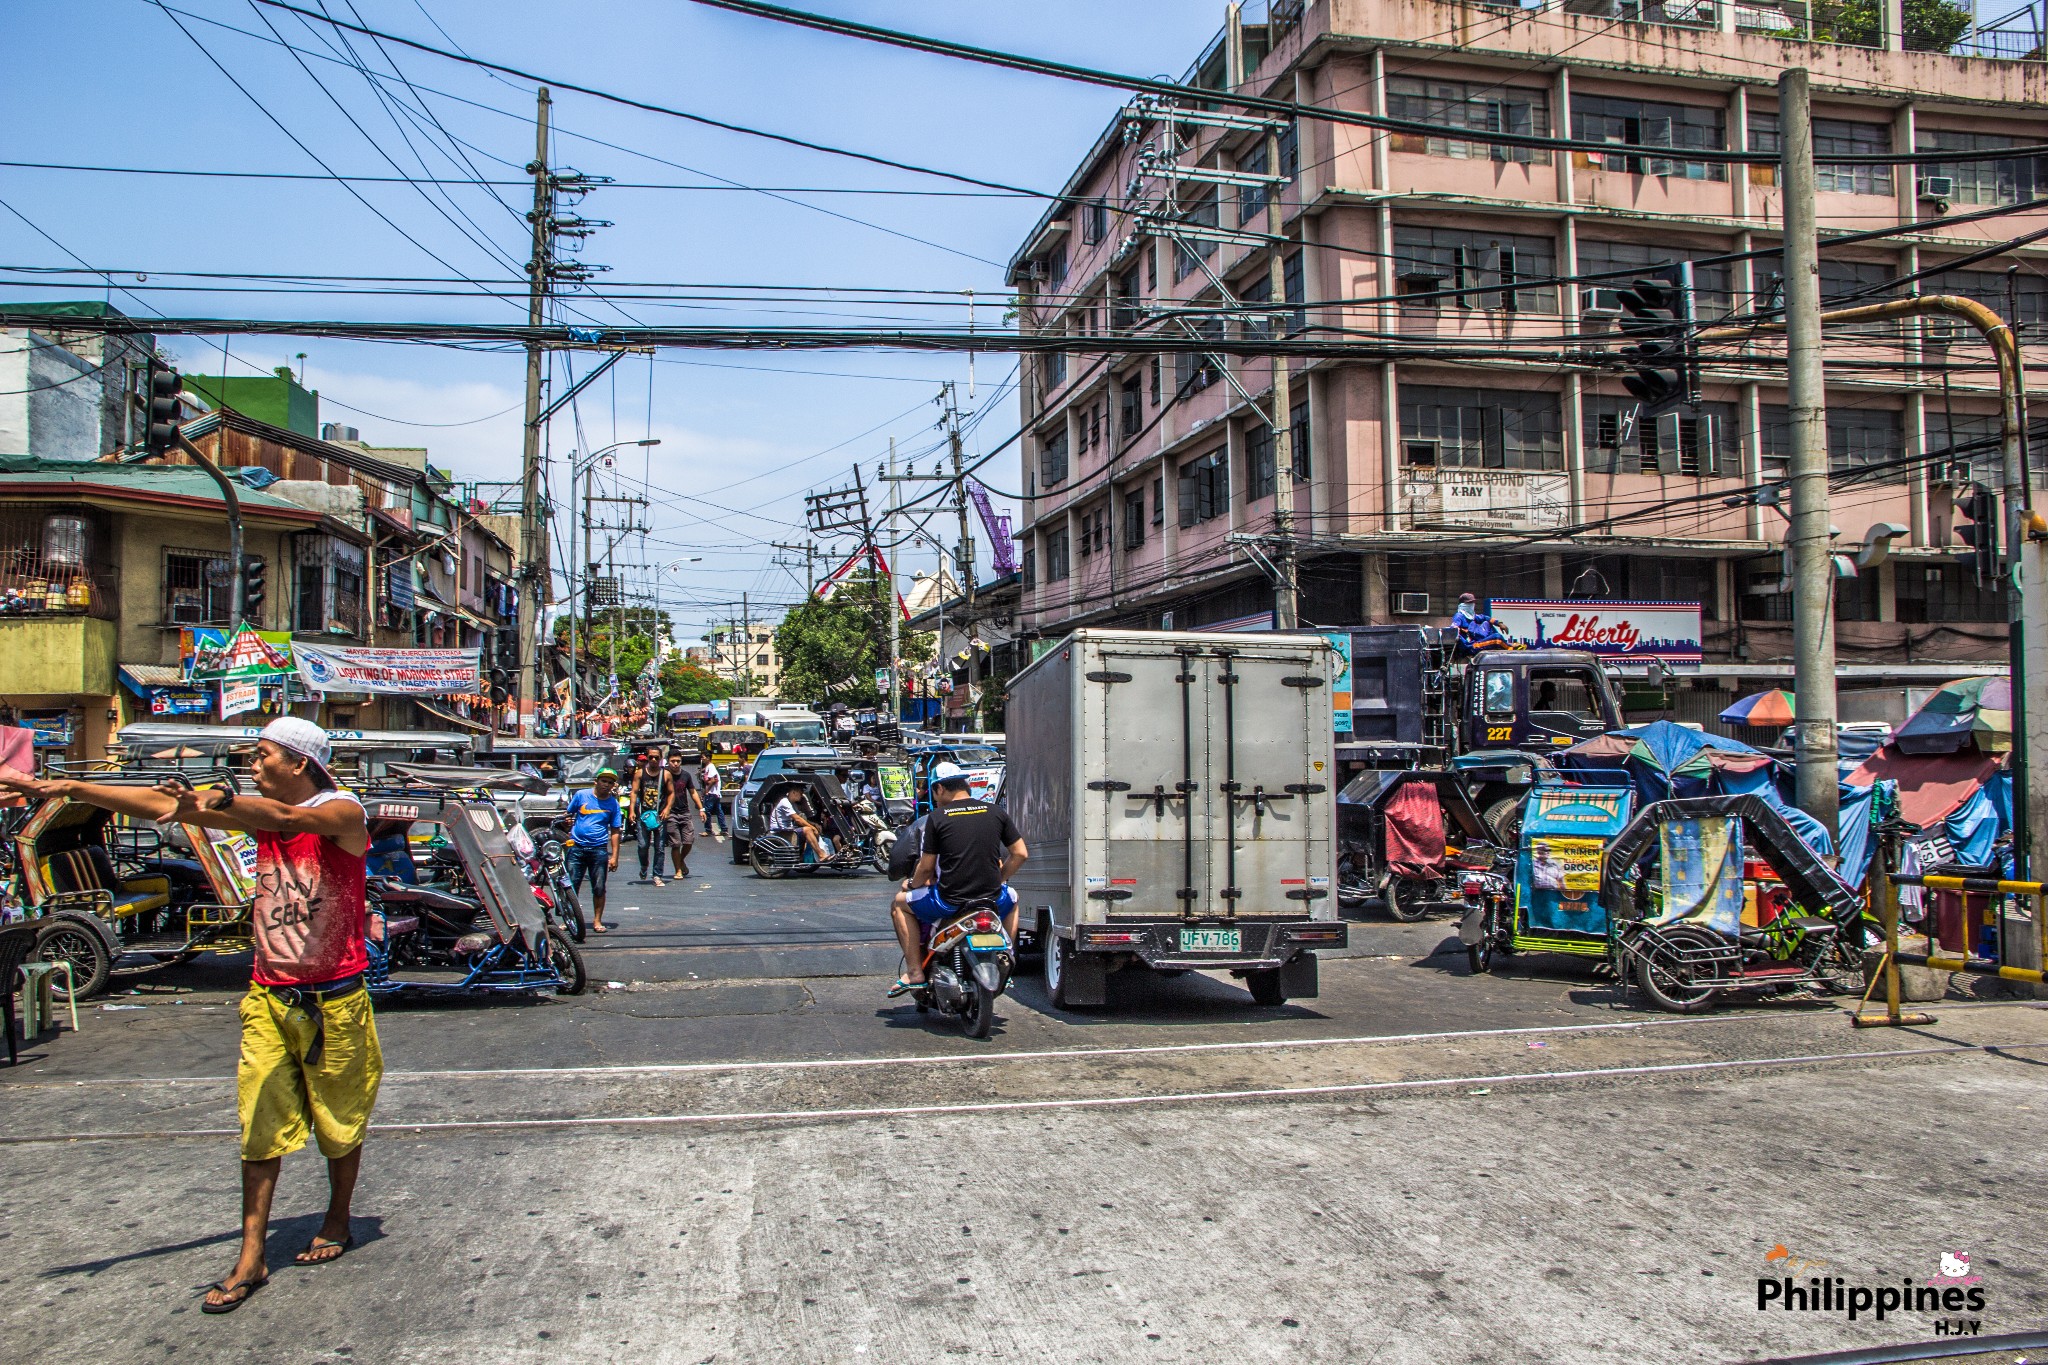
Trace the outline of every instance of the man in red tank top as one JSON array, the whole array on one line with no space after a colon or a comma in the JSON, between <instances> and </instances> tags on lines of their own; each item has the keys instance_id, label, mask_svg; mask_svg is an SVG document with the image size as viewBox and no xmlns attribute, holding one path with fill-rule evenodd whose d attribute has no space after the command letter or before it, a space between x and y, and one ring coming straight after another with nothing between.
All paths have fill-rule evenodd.
<instances>
[{"instance_id":1,"label":"man in red tank top","mask_svg":"<svg viewBox=\"0 0 2048 1365\"><path fill-rule=\"evenodd\" d=\"M381 1054L363 974L366 967L364 861L369 841L362 806L327 773L330 751L327 733L307 720L285 716L265 727L250 766L258 796L167 783L153 789L35 778L0 768L0 788L40 797L69 797L137 818L253 833L258 844L252 932L256 952L251 987L241 1006L242 1044L237 1081L242 1134L243 1222L240 1256L229 1275L208 1289L201 1307L208 1313L231 1312L267 1282L264 1242L282 1156L303 1147L310 1130L328 1161L331 1199L323 1226L296 1259L303 1266L335 1261L353 1246L348 1215L365 1136L382 1072Z\"/></svg>"}]
</instances>

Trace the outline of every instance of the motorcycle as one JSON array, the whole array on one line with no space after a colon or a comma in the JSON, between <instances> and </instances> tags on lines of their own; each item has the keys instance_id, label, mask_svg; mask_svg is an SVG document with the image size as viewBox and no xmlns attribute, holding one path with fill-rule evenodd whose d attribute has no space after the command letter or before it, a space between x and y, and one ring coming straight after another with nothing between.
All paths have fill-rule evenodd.
<instances>
[{"instance_id":1,"label":"motorcycle","mask_svg":"<svg viewBox=\"0 0 2048 1365\"><path fill-rule=\"evenodd\" d=\"M891 862L897 834L877 810L873 801L864 798L855 803L854 808L863 828L869 833L874 851L872 861L877 871L887 874Z\"/></svg>"},{"instance_id":2,"label":"motorcycle","mask_svg":"<svg viewBox=\"0 0 2048 1365\"><path fill-rule=\"evenodd\" d=\"M749 842L747 858L757 876L768 879L821 873L856 874L872 869L887 872L888 858L878 853L879 837L887 822L861 814L845 792L831 771L813 769L794 759L791 765L764 782L752 797L747 826L761 831ZM822 857L813 854L800 835L771 831L772 811L786 797L799 802L815 822L825 849Z\"/></svg>"},{"instance_id":3,"label":"motorcycle","mask_svg":"<svg viewBox=\"0 0 2048 1365\"><path fill-rule=\"evenodd\" d=\"M937 924L927 927L924 935L926 982L911 994L919 1013L934 1011L960 1019L967 1036L985 1040L993 1029L995 1000L1004 993L1014 970L1015 948L1005 930L998 902L992 898L975 899Z\"/></svg>"},{"instance_id":4,"label":"motorcycle","mask_svg":"<svg viewBox=\"0 0 2048 1365\"><path fill-rule=\"evenodd\" d=\"M1458 936L1466 951L1471 973L1477 975L1490 971L1509 950L1512 923L1514 853L1496 850L1488 865L1461 867L1457 876L1464 909Z\"/></svg>"},{"instance_id":5,"label":"motorcycle","mask_svg":"<svg viewBox=\"0 0 2048 1365\"><path fill-rule=\"evenodd\" d=\"M498 933L479 899L391 878L376 878L365 884L369 894L369 978L373 992L442 985L456 990L517 991L551 987L561 994L580 994L588 983L582 956L560 928L548 924L536 949L526 944L522 930L508 940ZM393 972L412 969L462 972L458 983L407 983L390 980Z\"/></svg>"},{"instance_id":6,"label":"motorcycle","mask_svg":"<svg viewBox=\"0 0 2048 1365\"><path fill-rule=\"evenodd\" d=\"M1337 896L1340 909L1348 911L1362 910L1374 897L1370 853L1361 841L1346 839L1340 845L1337 864Z\"/></svg>"},{"instance_id":7,"label":"motorcycle","mask_svg":"<svg viewBox=\"0 0 2048 1365\"><path fill-rule=\"evenodd\" d=\"M561 838L550 836L536 842L533 855L527 863L528 876L536 898L553 921L558 922L574 943L581 944L587 940L588 927L578 898L570 883L567 871L565 844Z\"/></svg>"}]
</instances>

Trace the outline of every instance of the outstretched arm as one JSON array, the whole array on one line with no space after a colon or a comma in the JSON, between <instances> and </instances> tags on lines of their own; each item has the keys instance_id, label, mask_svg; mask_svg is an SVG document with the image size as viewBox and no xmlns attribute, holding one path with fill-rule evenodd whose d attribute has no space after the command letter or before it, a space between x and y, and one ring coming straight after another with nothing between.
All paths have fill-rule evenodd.
<instances>
[{"instance_id":1,"label":"outstretched arm","mask_svg":"<svg viewBox=\"0 0 2048 1365\"><path fill-rule=\"evenodd\" d=\"M0 767L0 789L42 799L63 797L93 805L121 814L152 821L163 821L177 809L178 799L163 788L90 783L68 779L38 779L10 768Z\"/></svg>"},{"instance_id":2,"label":"outstretched arm","mask_svg":"<svg viewBox=\"0 0 2048 1365\"><path fill-rule=\"evenodd\" d=\"M368 836L362 807L354 800L331 800L316 806L296 806L258 796L237 796L223 809L220 804L228 794L216 788L201 792L165 787L157 790L176 799L172 819L202 827L240 832L313 833L332 839L346 851L360 856L368 850Z\"/></svg>"}]
</instances>

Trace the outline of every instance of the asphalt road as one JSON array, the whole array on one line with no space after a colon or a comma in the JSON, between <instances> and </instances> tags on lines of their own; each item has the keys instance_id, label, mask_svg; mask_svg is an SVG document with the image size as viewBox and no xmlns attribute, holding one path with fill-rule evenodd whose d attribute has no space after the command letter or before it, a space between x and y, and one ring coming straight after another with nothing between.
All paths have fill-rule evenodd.
<instances>
[{"instance_id":1,"label":"asphalt road","mask_svg":"<svg viewBox=\"0 0 2048 1365\"><path fill-rule=\"evenodd\" d=\"M613 885L617 933L590 943L591 976L623 987L527 1004L389 1007L378 1016L389 1068L357 1205L357 1250L324 1270L290 1269L324 1198L317 1159L289 1158L276 1212L272 1285L232 1318L200 1316L195 1294L226 1267L233 1241L234 963L194 964L87 1012L82 1031L41 1040L0 1087L0 1359L71 1361L442 1361L446 1360L917 1361L958 1354L1028 1361L1736 1361L1932 1338L1933 1316L1758 1311L1758 1278L1783 1273L1776 1247L1854 1285L1926 1284L1944 1252L1966 1252L1986 1294L1981 1333L2037 1331L2048 1325L2048 1257L2038 1233L2048 1015L2028 1004L1949 1001L1929 1029L1853 1032L1835 1003L1787 1003L1684 1020L1634 1010L1580 962L1528 963L1505 977L1468 978L1442 924L1356 926L1354 955L1324 964L1322 998L1262 1011L1229 979L1116 980L1109 1009L1063 1014L1022 981L986 1044L881 996L897 965L882 912L883 879L764 883L701 855L682 886Z\"/></svg>"}]
</instances>

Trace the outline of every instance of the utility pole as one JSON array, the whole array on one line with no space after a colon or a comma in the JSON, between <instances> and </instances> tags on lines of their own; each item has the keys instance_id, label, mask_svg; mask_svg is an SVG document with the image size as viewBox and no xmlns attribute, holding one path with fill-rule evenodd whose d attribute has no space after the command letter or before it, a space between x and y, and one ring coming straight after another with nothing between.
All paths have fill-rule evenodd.
<instances>
[{"instance_id":1,"label":"utility pole","mask_svg":"<svg viewBox=\"0 0 2048 1365\"><path fill-rule=\"evenodd\" d=\"M901 626L896 577L899 490L896 440L891 436L889 444L888 471L889 504L886 521L888 543L885 610L889 618L888 663L889 693L887 700L890 722L900 722L902 693L900 672Z\"/></svg>"},{"instance_id":2,"label":"utility pole","mask_svg":"<svg viewBox=\"0 0 2048 1365\"><path fill-rule=\"evenodd\" d=\"M1779 101L1782 135L1780 181L1784 188L1785 299L1791 436L1789 536L1793 557L1797 804L1835 836L1838 822L1838 758L1835 642L1833 617L1834 567L1831 551L1827 431L1809 73L1796 67L1780 74Z\"/></svg>"},{"instance_id":3,"label":"utility pole","mask_svg":"<svg viewBox=\"0 0 2048 1365\"><path fill-rule=\"evenodd\" d=\"M970 533L963 446L959 426L959 417L952 382L945 384L949 439L959 536L958 562L965 602L963 633L966 639L969 729L980 729L980 703L978 691L978 659L973 646L979 617L976 606L975 549Z\"/></svg>"},{"instance_id":4,"label":"utility pole","mask_svg":"<svg viewBox=\"0 0 2048 1365\"><path fill-rule=\"evenodd\" d=\"M1294 520L1294 456L1290 370L1287 356L1276 353L1272 359L1275 496L1274 518L1278 547L1274 621L1275 630L1290 631L1298 628L1298 576ZM1285 235L1281 185L1273 185L1269 191L1271 222L1269 233L1275 239L1270 262L1270 297L1282 309L1274 315L1276 337L1285 337L1292 314L1286 310L1285 259L1280 240ZM1272 174L1279 174L1281 152L1279 131L1276 127L1267 132L1267 167Z\"/></svg>"},{"instance_id":5,"label":"utility pole","mask_svg":"<svg viewBox=\"0 0 2048 1365\"><path fill-rule=\"evenodd\" d=\"M520 666L518 686L519 731L528 737L533 733L536 704L544 686L539 628L541 603L551 587L544 526L540 437L544 348L536 341L527 346L521 488L520 581L517 626ZM531 245L528 325L534 329L542 327L551 278L553 194L548 163L551 104L550 90L543 85L538 91L535 159L528 168L534 179Z\"/></svg>"}]
</instances>

